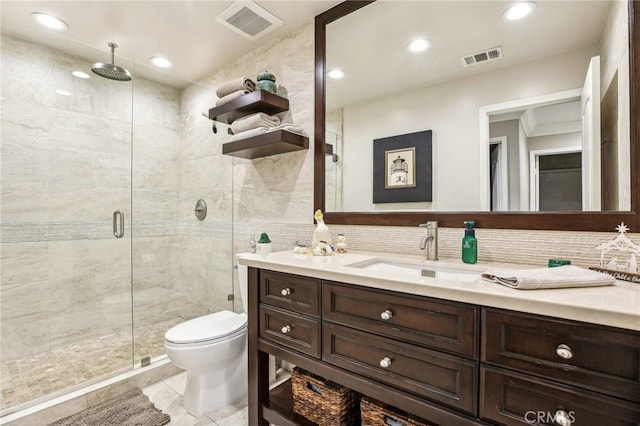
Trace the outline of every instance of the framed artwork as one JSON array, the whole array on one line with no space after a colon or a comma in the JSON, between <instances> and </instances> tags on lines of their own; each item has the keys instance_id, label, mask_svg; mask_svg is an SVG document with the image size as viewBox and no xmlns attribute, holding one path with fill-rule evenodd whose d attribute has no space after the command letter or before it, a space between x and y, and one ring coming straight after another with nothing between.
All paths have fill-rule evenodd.
<instances>
[{"instance_id":1,"label":"framed artwork","mask_svg":"<svg viewBox=\"0 0 640 426\"><path fill-rule=\"evenodd\" d=\"M416 187L415 170L415 147L407 149L402 149L390 150L385 152L385 189L394 189Z\"/></svg>"},{"instance_id":2,"label":"framed artwork","mask_svg":"<svg viewBox=\"0 0 640 426\"><path fill-rule=\"evenodd\" d=\"M427 202L432 201L432 130L418 132L376 139L374 139L373 162L373 203Z\"/></svg>"}]
</instances>

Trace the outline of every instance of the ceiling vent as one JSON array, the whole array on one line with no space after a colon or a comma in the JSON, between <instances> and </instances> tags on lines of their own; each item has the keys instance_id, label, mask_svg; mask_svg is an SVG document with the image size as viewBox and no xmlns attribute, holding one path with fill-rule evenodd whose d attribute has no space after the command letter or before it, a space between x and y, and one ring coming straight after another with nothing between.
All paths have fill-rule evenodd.
<instances>
[{"instance_id":1,"label":"ceiling vent","mask_svg":"<svg viewBox=\"0 0 640 426\"><path fill-rule=\"evenodd\" d=\"M500 59L503 57L501 47L496 47L487 50L470 55L461 57L460 59L464 67L466 67L478 64L483 62Z\"/></svg>"},{"instance_id":2,"label":"ceiling vent","mask_svg":"<svg viewBox=\"0 0 640 426\"><path fill-rule=\"evenodd\" d=\"M276 28L282 25L282 21L258 5L250 1L238 1L233 4L216 17L216 21L238 33L250 40L255 41Z\"/></svg>"}]
</instances>

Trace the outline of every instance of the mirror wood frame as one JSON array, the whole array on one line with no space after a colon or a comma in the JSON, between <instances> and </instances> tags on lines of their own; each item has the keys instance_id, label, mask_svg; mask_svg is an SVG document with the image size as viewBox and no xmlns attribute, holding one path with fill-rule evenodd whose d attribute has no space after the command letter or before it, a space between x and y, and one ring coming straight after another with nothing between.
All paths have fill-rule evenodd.
<instances>
[{"instance_id":1,"label":"mirror wood frame","mask_svg":"<svg viewBox=\"0 0 640 426\"><path fill-rule=\"evenodd\" d=\"M630 99L630 164L631 212L497 212L475 211L461 212L443 211L401 212L324 212L324 221L330 224L388 226L413 226L430 221L438 221L441 227L461 228L464 220L475 220L476 227L498 229L563 230L584 231L614 231L616 226L622 222L631 227L630 232L640 232L640 214L638 210L640 197L640 104L640 0L630 0L628 4L629 27ZM346 1L315 17L315 81L314 85L315 99L314 132L314 211L318 209L325 210L325 121L326 25L355 11L374 1Z\"/></svg>"}]
</instances>

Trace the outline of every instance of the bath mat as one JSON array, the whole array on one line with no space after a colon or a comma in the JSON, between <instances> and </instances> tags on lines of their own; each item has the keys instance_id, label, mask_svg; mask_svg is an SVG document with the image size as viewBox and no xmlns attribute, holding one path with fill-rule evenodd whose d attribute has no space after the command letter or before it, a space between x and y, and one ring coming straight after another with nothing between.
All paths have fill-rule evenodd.
<instances>
[{"instance_id":1,"label":"bath mat","mask_svg":"<svg viewBox=\"0 0 640 426\"><path fill-rule=\"evenodd\" d=\"M157 409L140 388L135 388L127 392L97 405L88 408L82 411L49 424L49 426L156 426L167 425L170 421L170 416Z\"/></svg>"}]
</instances>

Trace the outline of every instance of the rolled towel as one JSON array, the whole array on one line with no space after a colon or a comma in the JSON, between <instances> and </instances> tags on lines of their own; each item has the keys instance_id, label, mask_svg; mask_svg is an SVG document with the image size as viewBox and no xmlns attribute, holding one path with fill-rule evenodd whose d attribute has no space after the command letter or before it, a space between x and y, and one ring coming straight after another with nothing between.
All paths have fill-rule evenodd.
<instances>
[{"instance_id":1,"label":"rolled towel","mask_svg":"<svg viewBox=\"0 0 640 426\"><path fill-rule=\"evenodd\" d=\"M301 126L288 123L283 123L279 125L274 127L259 127L234 134L230 139L230 143L231 142L265 134L271 132L279 130L283 130L298 134L306 137L306 134Z\"/></svg>"},{"instance_id":2,"label":"rolled towel","mask_svg":"<svg viewBox=\"0 0 640 426\"><path fill-rule=\"evenodd\" d=\"M245 77L241 77L241 78L228 81L224 83L216 89L216 94L219 98L223 98L228 95L232 93L243 89L246 93L255 91L256 85L251 79Z\"/></svg>"},{"instance_id":3,"label":"rolled towel","mask_svg":"<svg viewBox=\"0 0 640 426\"><path fill-rule=\"evenodd\" d=\"M609 275L571 265L559 266L561 267L515 270L503 270L487 271L482 274L482 278L487 281L504 285L512 288L526 290L577 287L607 286L615 284L615 278Z\"/></svg>"},{"instance_id":4,"label":"rolled towel","mask_svg":"<svg viewBox=\"0 0 640 426\"><path fill-rule=\"evenodd\" d=\"M262 112L251 114L238 119L234 121L231 126L231 131L235 134L237 134L244 131L253 129L259 127L274 127L280 124L280 119L276 116L268 115Z\"/></svg>"},{"instance_id":5,"label":"rolled towel","mask_svg":"<svg viewBox=\"0 0 640 426\"><path fill-rule=\"evenodd\" d=\"M219 106L229 102L247 93L249 93L244 90L240 90L233 92L215 101L217 107L218 106Z\"/></svg>"}]
</instances>

